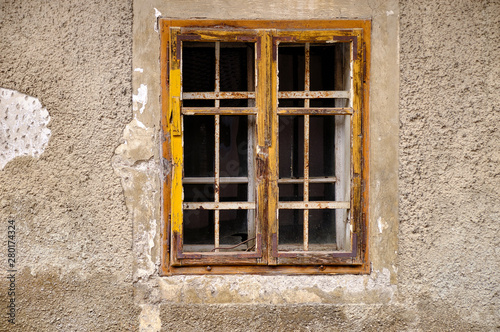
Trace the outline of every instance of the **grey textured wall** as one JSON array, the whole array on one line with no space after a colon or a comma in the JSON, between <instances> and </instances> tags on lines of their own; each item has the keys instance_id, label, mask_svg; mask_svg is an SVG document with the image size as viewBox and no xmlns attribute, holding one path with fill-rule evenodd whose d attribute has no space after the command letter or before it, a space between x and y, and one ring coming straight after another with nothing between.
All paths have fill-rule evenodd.
<instances>
[{"instance_id":1,"label":"grey textured wall","mask_svg":"<svg viewBox=\"0 0 500 332\"><path fill-rule=\"evenodd\" d=\"M131 114L132 1L2 1L0 3L0 87L16 90L39 99L52 116L49 124L52 134L45 152L37 159L22 157L9 162L0 173L0 232L1 236L0 331L6 331L12 328L6 321L7 285L5 277L6 269L7 219L15 220L17 233L17 304L16 327L18 331L95 331L132 329L138 326L138 313L133 301L131 239L132 226L127 214L119 178L114 175L110 159L117 145L124 126Z\"/></svg>"},{"instance_id":2,"label":"grey textured wall","mask_svg":"<svg viewBox=\"0 0 500 332\"><path fill-rule=\"evenodd\" d=\"M397 258L391 271L364 277L321 277L309 282L307 277L197 277L159 278L154 270L159 258L133 218L142 213L148 216L158 203L158 191L143 212L130 199L136 192L157 190L152 179L153 188L139 188L127 182L129 173L138 183L150 181L137 175L134 167L148 169L156 166L158 151L125 150L123 163L113 168L112 159L126 135L143 135L151 146L158 131L158 109L151 106L140 120L153 128L148 134L123 131L135 111L132 100L133 57L158 48L133 50L133 13L150 16L147 24L134 27L138 31L154 28L154 7L142 8L131 1L58 1L0 0L0 88L12 89L39 99L50 114L51 139L39 158L21 157L10 161L0 172L0 331L156 331L160 325L163 331L236 330L323 331L347 330L492 331L500 328L500 69L500 0L399 1L399 13L391 1L363 1L367 18L373 12L373 48L381 50L373 61L380 61L386 36L398 33L397 28L386 32L384 22L399 14L399 226ZM284 4L253 0L245 5L247 12L230 10L235 4L194 2L156 1L166 7L162 14L175 16L171 8L184 7L183 15L198 15L225 7L220 16L254 17L263 14L280 18L337 17L345 15L344 6L354 6L354 0L339 1L338 8L327 1L295 1ZM6 265L7 220L15 220L17 241L16 326L6 321L7 288ZM382 268L393 261L381 256L386 238L377 235L378 225L372 225L372 259ZM397 95L384 96L378 68L372 68L372 102L379 105ZM384 127L372 128L372 152L382 153L384 140L376 141ZM137 247L147 246L152 256L145 264ZM159 65L154 60L141 66L145 74ZM381 111L371 107L372 120L380 122ZM130 166L127 160L144 160L149 162ZM395 177L391 169L379 179ZM159 241L159 233L149 232L155 241ZM154 83L158 78L155 73L147 78ZM159 99L155 96L149 105L157 105ZM142 78L136 73L137 86Z\"/></svg>"},{"instance_id":3,"label":"grey textured wall","mask_svg":"<svg viewBox=\"0 0 500 332\"><path fill-rule=\"evenodd\" d=\"M410 298L423 313L422 322L429 326L451 326L459 321L469 322L474 326L500 328L500 162L500 1L430 1L401 1L400 38L400 151L399 181L400 201L399 290L403 298Z\"/></svg>"}]
</instances>

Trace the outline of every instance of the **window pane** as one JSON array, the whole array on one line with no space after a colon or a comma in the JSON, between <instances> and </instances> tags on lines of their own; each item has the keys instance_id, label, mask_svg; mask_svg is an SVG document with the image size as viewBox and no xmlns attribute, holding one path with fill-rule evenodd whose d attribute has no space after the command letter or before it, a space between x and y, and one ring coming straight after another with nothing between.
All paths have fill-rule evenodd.
<instances>
[{"instance_id":1,"label":"window pane","mask_svg":"<svg viewBox=\"0 0 500 332\"><path fill-rule=\"evenodd\" d=\"M279 178L296 178L303 177L304 171L304 116L279 116Z\"/></svg>"},{"instance_id":2,"label":"window pane","mask_svg":"<svg viewBox=\"0 0 500 332\"><path fill-rule=\"evenodd\" d=\"M312 177L316 177L335 176L335 116L310 116L310 155L309 159L310 175Z\"/></svg>"},{"instance_id":3,"label":"window pane","mask_svg":"<svg viewBox=\"0 0 500 332\"><path fill-rule=\"evenodd\" d=\"M278 58L279 80L279 91L304 91L305 73L305 44L291 44L285 43L283 44L279 44L278 49Z\"/></svg>"},{"instance_id":4,"label":"window pane","mask_svg":"<svg viewBox=\"0 0 500 332\"><path fill-rule=\"evenodd\" d=\"M278 107L295 107L300 108L304 107L304 99L279 99L278 102Z\"/></svg>"},{"instance_id":5,"label":"window pane","mask_svg":"<svg viewBox=\"0 0 500 332\"><path fill-rule=\"evenodd\" d=\"M349 75L350 65L350 43L335 43L327 45L312 44L310 48L310 73L311 91L342 90L349 90L350 74Z\"/></svg>"},{"instance_id":6,"label":"window pane","mask_svg":"<svg viewBox=\"0 0 500 332\"><path fill-rule=\"evenodd\" d=\"M286 251L289 250L303 250L303 210L298 210L281 209L279 212L279 242L278 249Z\"/></svg>"},{"instance_id":7,"label":"window pane","mask_svg":"<svg viewBox=\"0 0 500 332\"><path fill-rule=\"evenodd\" d=\"M247 202L248 192L247 184L234 184L220 183L220 202Z\"/></svg>"},{"instance_id":8,"label":"window pane","mask_svg":"<svg viewBox=\"0 0 500 332\"><path fill-rule=\"evenodd\" d=\"M215 101L213 100L183 100L182 102L182 106L185 107L214 107L215 105Z\"/></svg>"},{"instance_id":9,"label":"window pane","mask_svg":"<svg viewBox=\"0 0 500 332\"><path fill-rule=\"evenodd\" d=\"M333 183L310 183L309 186L309 200L312 201L335 201L335 184Z\"/></svg>"},{"instance_id":10,"label":"window pane","mask_svg":"<svg viewBox=\"0 0 500 332\"><path fill-rule=\"evenodd\" d=\"M323 209L319 210L309 210L309 251L322 250L336 250L335 218L336 210L330 209Z\"/></svg>"},{"instance_id":11,"label":"window pane","mask_svg":"<svg viewBox=\"0 0 500 332\"><path fill-rule=\"evenodd\" d=\"M220 177L236 177L247 176L248 172L248 116L220 116Z\"/></svg>"},{"instance_id":12,"label":"window pane","mask_svg":"<svg viewBox=\"0 0 500 332\"><path fill-rule=\"evenodd\" d=\"M184 202L214 202L214 184L183 184L184 194Z\"/></svg>"},{"instance_id":13,"label":"window pane","mask_svg":"<svg viewBox=\"0 0 500 332\"><path fill-rule=\"evenodd\" d=\"M229 246L234 245L247 240L248 238L248 233L247 210L220 210L220 244L225 246ZM229 249L229 251L239 251L248 249L246 245L242 245L233 249Z\"/></svg>"},{"instance_id":14,"label":"window pane","mask_svg":"<svg viewBox=\"0 0 500 332\"><path fill-rule=\"evenodd\" d=\"M214 247L214 211L208 210L184 210L183 215L183 231L184 251L211 251Z\"/></svg>"},{"instance_id":15,"label":"window pane","mask_svg":"<svg viewBox=\"0 0 500 332\"><path fill-rule=\"evenodd\" d=\"M215 127L214 116L183 116L184 132L184 177L201 177L214 176L214 149L215 143L214 139L215 131Z\"/></svg>"},{"instance_id":16,"label":"window pane","mask_svg":"<svg viewBox=\"0 0 500 332\"><path fill-rule=\"evenodd\" d=\"M183 92L206 92L215 91L215 43L211 42L182 42L182 76Z\"/></svg>"},{"instance_id":17,"label":"window pane","mask_svg":"<svg viewBox=\"0 0 500 332\"><path fill-rule=\"evenodd\" d=\"M254 43L230 43L220 42L220 91L254 91L254 68L255 59Z\"/></svg>"},{"instance_id":18,"label":"window pane","mask_svg":"<svg viewBox=\"0 0 500 332\"><path fill-rule=\"evenodd\" d=\"M279 200L282 201L303 201L303 184L279 184Z\"/></svg>"}]
</instances>

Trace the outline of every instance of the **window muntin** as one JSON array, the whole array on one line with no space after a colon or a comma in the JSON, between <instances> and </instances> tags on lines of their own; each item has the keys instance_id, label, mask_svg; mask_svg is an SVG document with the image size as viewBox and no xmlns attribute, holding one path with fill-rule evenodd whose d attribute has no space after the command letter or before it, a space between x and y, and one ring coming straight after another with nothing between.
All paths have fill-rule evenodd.
<instances>
[{"instance_id":1,"label":"window muntin","mask_svg":"<svg viewBox=\"0 0 500 332\"><path fill-rule=\"evenodd\" d=\"M198 271L196 265L204 265L225 274L229 271L217 266L255 265L252 271L266 272L264 265L275 266L274 270L290 271L286 266L303 264L302 272L319 267L321 272L335 271L329 265L363 266L365 249L359 245L365 243L364 222L361 212L361 135L362 63L362 29L293 31L260 29L248 30L169 28L169 46L168 79L168 110L165 128L170 134L169 152L163 154L173 162L173 172L167 178L165 196L171 200L166 206L171 233L167 266L169 271Z\"/></svg>"}]
</instances>

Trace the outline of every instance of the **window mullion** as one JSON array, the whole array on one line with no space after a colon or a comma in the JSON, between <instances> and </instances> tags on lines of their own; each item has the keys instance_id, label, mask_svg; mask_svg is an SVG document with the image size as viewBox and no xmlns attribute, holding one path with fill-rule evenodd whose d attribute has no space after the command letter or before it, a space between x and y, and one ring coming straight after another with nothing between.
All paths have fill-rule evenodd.
<instances>
[{"instance_id":1,"label":"window mullion","mask_svg":"<svg viewBox=\"0 0 500 332\"><path fill-rule=\"evenodd\" d=\"M214 179L214 200L217 204L220 200L220 115L216 114L215 117L215 142L214 146L215 152ZM220 92L220 43L218 40L215 44L215 93ZM214 244L215 248L220 248L220 210L216 209L214 212ZM218 97L215 101L215 107L218 108L220 107L220 100ZM219 249L215 249L215 252L219 252Z\"/></svg>"},{"instance_id":2,"label":"window mullion","mask_svg":"<svg viewBox=\"0 0 500 332\"><path fill-rule=\"evenodd\" d=\"M256 173L257 195L257 218L262 228L262 238L267 244L266 249L262 253L262 259L269 264L275 264L276 262L270 253L272 236L275 232L277 200L277 184L272 184L276 179L276 153L275 148L276 144L275 121L275 114L273 117L272 96L275 91L275 81L271 79L272 68L272 42L270 30L260 30L258 33L257 50L257 94L256 101L258 110L257 119Z\"/></svg>"},{"instance_id":3,"label":"window mullion","mask_svg":"<svg viewBox=\"0 0 500 332\"><path fill-rule=\"evenodd\" d=\"M180 107L179 102L173 102L181 98L181 66L180 62L181 46L177 41L177 36L180 32L180 29L171 29L169 73L169 94L170 100L169 107L168 118L171 135L171 147L173 163L172 172L172 183L171 208L172 206L171 217L172 243L173 250L172 259L173 263L177 262L179 252L182 245L182 224L183 220L182 197L182 176L183 162L182 139L182 133L178 130L180 126L176 123L180 118Z\"/></svg>"},{"instance_id":4,"label":"window mullion","mask_svg":"<svg viewBox=\"0 0 500 332\"><path fill-rule=\"evenodd\" d=\"M304 177L303 190L304 202L309 202L309 115L304 115ZM310 43L305 43L305 75L304 90L306 93L310 91ZM303 251L309 251L309 210L304 208L303 213ZM304 102L304 107L309 109L310 105L310 99L306 98Z\"/></svg>"}]
</instances>

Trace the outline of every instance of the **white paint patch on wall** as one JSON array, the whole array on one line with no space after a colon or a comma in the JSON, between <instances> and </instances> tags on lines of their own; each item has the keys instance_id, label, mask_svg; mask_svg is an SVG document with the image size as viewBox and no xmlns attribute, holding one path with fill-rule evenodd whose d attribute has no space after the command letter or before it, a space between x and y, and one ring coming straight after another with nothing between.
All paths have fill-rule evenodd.
<instances>
[{"instance_id":1,"label":"white paint patch on wall","mask_svg":"<svg viewBox=\"0 0 500 332\"><path fill-rule=\"evenodd\" d=\"M133 110L135 111L140 110L138 111L142 114L144 112L147 101L147 96L148 90L147 85L143 84L142 83L138 89L138 93L133 95ZM139 104L141 105L139 109Z\"/></svg>"},{"instance_id":2,"label":"white paint patch on wall","mask_svg":"<svg viewBox=\"0 0 500 332\"><path fill-rule=\"evenodd\" d=\"M51 135L51 131L47 128L50 118L48 111L44 108L38 99L13 90L0 88L0 170L4 168L7 163L17 157L24 156L38 157L43 153Z\"/></svg>"},{"instance_id":3,"label":"white paint patch on wall","mask_svg":"<svg viewBox=\"0 0 500 332\"><path fill-rule=\"evenodd\" d=\"M158 22L158 18L161 17L162 14L161 13L157 8L154 8L155 12L155 20L154 31L157 32L159 31Z\"/></svg>"}]
</instances>

